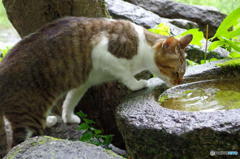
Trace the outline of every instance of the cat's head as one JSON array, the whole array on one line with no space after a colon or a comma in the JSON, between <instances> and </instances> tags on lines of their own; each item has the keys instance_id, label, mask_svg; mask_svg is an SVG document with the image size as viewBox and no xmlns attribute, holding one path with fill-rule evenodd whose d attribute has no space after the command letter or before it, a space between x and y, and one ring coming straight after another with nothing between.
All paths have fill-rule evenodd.
<instances>
[{"instance_id":1,"label":"cat's head","mask_svg":"<svg viewBox=\"0 0 240 159\"><path fill-rule=\"evenodd\" d=\"M189 34L179 39L177 39L173 37L168 37L167 39L158 41L153 47L155 51L154 60L157 67L153 70L151 72L167 82L170 85L175 85L179 84L183 81L183 77L185 73L186 65L186 57L185 50L186 46L190 43L193 37L191 34Z\"/></svg>"}]
</instances>

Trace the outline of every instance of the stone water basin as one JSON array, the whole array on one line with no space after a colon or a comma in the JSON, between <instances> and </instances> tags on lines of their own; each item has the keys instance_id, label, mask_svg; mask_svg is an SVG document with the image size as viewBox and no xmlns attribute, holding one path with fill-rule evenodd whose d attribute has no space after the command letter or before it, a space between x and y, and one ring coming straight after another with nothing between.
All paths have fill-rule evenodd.
<instances>
[{"instance_id":1,"label":"stone water basin","mask_svg":"<svg viewBox=\"0 0 240 159\"><path fill-rule=\"evenodd\" d=\"M240 80L211 80L189 83L181 85L168 89L162 94L153 90L149 90L143 91L141 95L129 98L121 104L116 113L116 120L120 131L125 141L129 153L133 159L204 159L213 158L210 155L216 154L220 151L232 151L240 153L240 104ZM159 99L164 104L165 108L159 104ZM240 158L239 156L229 156L233 158ZM224 156L215 156L215 158L220 158Z\"/></svg>"}]
</instances>

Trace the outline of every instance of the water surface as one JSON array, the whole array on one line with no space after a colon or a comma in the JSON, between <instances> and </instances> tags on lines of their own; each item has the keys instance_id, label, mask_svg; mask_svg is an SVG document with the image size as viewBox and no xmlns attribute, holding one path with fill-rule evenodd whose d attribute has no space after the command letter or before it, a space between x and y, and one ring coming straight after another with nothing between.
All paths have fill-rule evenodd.
<instances>
[{"instance_id":1,"label":"water surface","mask_svg":"<svg viewBox=\"0 0 240 159\"><path fill-rule=\"evenodd\" d=\"M192 84L188 85L190 86L185 86L181 87L181 86L171 89L168 90L161 95L159 99L160 105L167 108L172 109L187 111L210 111L228 109L233 109L240 108L240 80L236 80L232 81L225 80L223 81L209 81Z\"/></svg>"}]
</instances>

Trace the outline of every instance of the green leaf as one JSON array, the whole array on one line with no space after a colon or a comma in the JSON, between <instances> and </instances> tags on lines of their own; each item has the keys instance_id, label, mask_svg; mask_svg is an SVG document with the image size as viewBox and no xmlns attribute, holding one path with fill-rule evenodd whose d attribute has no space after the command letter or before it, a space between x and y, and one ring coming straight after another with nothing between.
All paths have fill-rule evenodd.
<instances>
[{"instance_id":1,"label":"green leaf","mask_svg":"<svg viewBox=\"0 0 240 159\"><path fill-rule=\"evenodd\" d=\"M79 117L84 118L88 117L87 116L87 114L86 114L81 111L76 113Z\"/></svg>"},{"instance_id":2,"label":"green leaf","mask_svg":"<svg viewBox=\"0 0 240 159\"><path fill-rule=\"evenodd\" d=\"M83 119L84 122L88 124L94 124L96 123L92 120L88 119Z\"/></svg>"},{"instance_id":3,"label":"green leaf","mask_svg":"<svg viewBox=\"0 0 240 159\"><path fill-rule=\"evenodd\" d=\"M170 35L170 27L164 23L160 23L160 24L154 27L155 28L148 29L149 31L157 34L168 36Z\"/></svg>"},{"instance_id":4,"label":"green leaf","mask_svg":"<svg viewBox=\"0 0 240 159\"><path fill-rule=\"evenodd\" d=\"M215 58L212 58L208 61L212 62L213 61L218 61L220 59Z\"/></svg>"},{"instance_id":5,"label":"green leaf","mask_svg":"<svg viewBox=\"0 0 240 159\"><path fill-rule=\"evenodd\" d=\"M235 29L234 27L234 30L229 32L222 35L220 36L223 36L229 39L232 38L233 38L240 35L240 28Z\"/></svg>"},{"instance_id":6,"label":"green leaf","mask_svg":"<svg viewBox=\"0 0 240 159\"><path fill-rule=\"evenodd\" d=\"M94 134L90 131L88 131L83 134L82 135L80 138L80 141L85 141L83 142L90 141L94 136Z\"/></svg>"},{"instance_id":7,"label":"green leaf","mask_svg":"<svg viewBox=\"0 0 240 159\"><path fill-rule=\"evenodd\" d=\"M197 65L199 64L191 60L187 59L186 60L188 65L192 66Z\"/></svg>"},{"instance_id":8,"label":"green leaf","mask_svg":"<svg viewBox=\"0 0 240 159\"><path fill-rule=\"evenodd\" d=\"M240 58L240 52L231 52L229 55L229 57L234 58Z\"/></svg>"},{"instance_id":9,"label":"green leaf","mask_svg":"<svg viewBox=\"0 0 240 159\"><path fill-rule=\"evenodd\" d=\"M96 139L97 140L94 140L90 141L90 143L95 145L98 146L102 145L102 142Z\"/></svg>"},{"instance_id":10,"label":"green leaf","mask_svg":"<svg viewBox=\"0 0 240 159\"><path fill-rule=\"evenodd\" d=\"M106 135L104 136L103 137L103 141L104 139L103 145L109 145L111 143L113 135Z\"/></svg>"},{"instance_id":11,"label":"green leaf","mask_svg":"<svg viewBox=\"0 0 240 159\"><path fill-rule=\"evenodd\" d=\"M231 27L236 26L238 25L240 18L240 8L238 8L236 9L229 14L223 21L218 28L216 32L216 33L213 38L224 36L227 36L229 32L229 29L231 29Z\"/></svg>"},{"instance_id":12,"label":"green leaf","mask_svg":"<svg viewBox=\"0 0 240 159\"><path fill-rule=\"evenodd\" d=\"M188 34L192 34L193 36L193 38L190 44L201 46L202 46L201 40L202 41L204 39L204 35L202 31L199 31L199 29L194 28L196 29L191 29L184 32L177 36L175 37L179 38Z\"/></svg>"},{"instance_id":13,"label":"green leaf","mask_svg":"<svg viewBox=\"0 0 240 159\"><path fill-rule=\"evenodd\" d=\"M7 54L10 49L10 47L6 47L4 48L0 48L0 61L2 61L2 60Z\"/></svg>"},{"instance_id":14,"label":"green leaf","mask_svg":"<svg viewBox=\"0 0 240 159\"><path fill-rule=\"evenodd\" d=\"M210 62L209 60L202 60L201 59L200 64L204 64Z\"/></svg>"},{"instance_id":15,"label":"green leaf","mask_svg":"<svg viewBox=\"0 0 240 159\"><path fill-rule=\"evenodd\" d=\"M240 42L236 41L233 41L226 38L222 37L227 45L228 45L236 51L240 52Z\"/></svg>"},{"instance_id":16,"label":"green leaf","mask_svg":"<svg viewBox=\"0 0 240 159\"><path fill-rule=\"evenodd\" d=\"M208 48L208 51L210 51L214 50L219 47L224 45L226 43L223 41L215 41L211 43Z\"/></svg>"},{"instance_id":17,"label":"green leaf","mask_svg":"<svg viewBox=\"0 0 240 159\"><path fill-rule=\"evenodd\" d=\"M96 130L95 128L94 133L98 135L102 133L102 131L97 129Z\"/></svg>"},{"instance_id":18,"label":"green leaf","mask_svg":"<svg viewBox=\"0 0 240 159\"><path fill-rule=\"evenodd\" d=\"M81 123L77 129L80 130L86 130L90 128L90 126L88 124L84 123L82 123L82 125Z\"/></svg>"}]
</instances>

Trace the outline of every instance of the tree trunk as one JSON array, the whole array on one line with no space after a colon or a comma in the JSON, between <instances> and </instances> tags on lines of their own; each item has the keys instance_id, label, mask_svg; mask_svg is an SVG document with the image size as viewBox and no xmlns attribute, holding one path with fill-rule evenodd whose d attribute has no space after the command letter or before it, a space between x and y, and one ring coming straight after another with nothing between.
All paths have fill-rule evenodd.
<instances>
[{"instance_id":1,"label":"tree trunk","mask_svg":"<svg viewBox=\"0 0 240 159\"><path fill-rule=\"evenodd\" d=\"M75 16L98 17L108 17L109 15L107 9L106 11L104 0L41 0L3 0L3 3L6 9L9 18L11 22L22 38L23 37L35 31L43 25L58 18L65 16ZM125 96L131 92L128 89L122 85L115 82L105 84L91 88L80 102L78 108L77 106L77 111L81 110L88 114L89 118L95 120L98 126L103 129L106 134L114 134L113 143L120 147L124 148L124 143L121 135L117 128L114 115L116 106L120 103L124 96Z\"/></svg>"},{"instance_id":2,"label":"tree trunk","mask_svg":"<svg viewBox=\"0 0 240 159\"><path fill-rule=\"evenodd\" d=\"M21 37L26 36L26 35L35 31L40 27L45 24L54 20L55 19L66 16L75 16L98 17L105 17L109 16L108 12L106 11L105 6L104 0L60 0L62 1L56 0L3 0L4 7L6 8L7 14L9 19Z\"/></svg>"}]
</instances>

